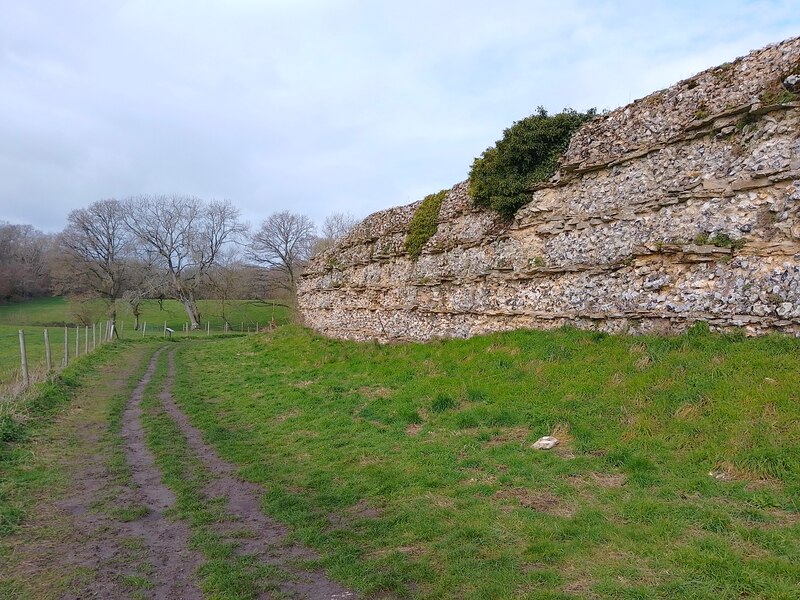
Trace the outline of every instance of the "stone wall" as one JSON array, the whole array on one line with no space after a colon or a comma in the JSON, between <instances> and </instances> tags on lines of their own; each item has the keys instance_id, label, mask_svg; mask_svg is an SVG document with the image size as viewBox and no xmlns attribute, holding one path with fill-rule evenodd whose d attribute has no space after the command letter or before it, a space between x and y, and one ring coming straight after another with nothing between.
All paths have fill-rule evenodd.
<instances>
[{"instance_id":1,"label":"stone wall","mask_svg":"<svg viewBox=\"0 0 800 600\"><path fill-rule=\"evenodd\" d=\"M531 191L531 202L519 210L512 223L503 222L491 211L473 207L465 182L452 187L443 203L437 231L416 261L405 252L404 243L409 223L419 203L380 212L367 217L344 241L313 259L299 285L299 306L308 326L330 336L349 339L424 340L522 328L550 328L567 324L606 331L661 332L678 331L700 319L717 328L739 327L752 334L778 330L800 335L800 103L782 92L781 81L800 70L800 38L794 38L707 71L587 123L575 134L554 180Z\"/></svg>"}]
</instances>

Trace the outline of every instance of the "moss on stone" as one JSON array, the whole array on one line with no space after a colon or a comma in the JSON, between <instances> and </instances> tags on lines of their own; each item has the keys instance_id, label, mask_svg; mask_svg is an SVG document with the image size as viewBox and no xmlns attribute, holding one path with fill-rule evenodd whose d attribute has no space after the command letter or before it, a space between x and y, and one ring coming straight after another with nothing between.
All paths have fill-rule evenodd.
<instances>
[{"instance_id":1,"label":"moss on stone","mask_svg":"<svg viewBox=\"0 0 800 600\"><path fill-rule=\"evenodd\" d=\"M436 233L438 225L438 221L441 205L447 193L447 189L440 192L426 196L416 211L409 225L409 230L405 242L405 249L415 259L419 257L423 248L430 238Z\"/></svg>"}]
</instances>

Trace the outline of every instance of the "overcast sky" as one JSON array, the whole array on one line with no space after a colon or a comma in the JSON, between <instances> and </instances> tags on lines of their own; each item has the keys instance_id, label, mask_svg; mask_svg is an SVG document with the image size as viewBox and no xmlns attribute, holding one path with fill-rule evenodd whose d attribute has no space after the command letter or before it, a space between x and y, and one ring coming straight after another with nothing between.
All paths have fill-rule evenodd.
<instances>
[{"instance_id":1,"label":"overcast sky","mask_svg":"<svg viewBox=\"0 0 800 600\"><path fill-rule=\"evenodd\" d=\"M552 113L564 107L611 109L766 44L800 35L800 0L651 1L407 0L393 2L376 0L174 0L0 0L0 220L32 224L49 232L62 229L68 212L100 199L144 194L181 193L208 199L230 199L254 225L277 209L301 212L320 222L329 213L348 211L358 216L415 200L465 179L473 158L500 137L503 129L543 105Z\"/></svg>"}]
</instances>

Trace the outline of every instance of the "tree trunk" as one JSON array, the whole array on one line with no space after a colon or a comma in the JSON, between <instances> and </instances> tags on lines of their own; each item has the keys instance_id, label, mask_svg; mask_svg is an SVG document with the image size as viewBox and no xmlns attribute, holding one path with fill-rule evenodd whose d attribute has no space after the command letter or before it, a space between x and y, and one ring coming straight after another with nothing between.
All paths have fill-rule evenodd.
<instances>
[{"instance_id":1,"label":"tree trunk","mask_svg":"<svg viewBox=\"0 0 800 600\"><path fill-rule=\"evenodd\" d=\"M228 321L225 310L226 304L225 296L223 295L222 299L221 300L221 316L225 324Z\"/></svg>"},{"instance_id":2,"label":"tree trunk","mask_svg":"<svg viewBox=\"0 0 800 600\"><path fill-rule=\"evenodd\" d=\"M188 316L190 320L190 326L191 330L196 330L200 328L200 316L195 299L191 296L182 298L181 300Z\"/></svg>"},{"instance_id":3,"label":"tree trunk","mask_svg":"<svg viewBox=\"0 0 800 600\"><path fill-rule=\"evenodd\" d=\"M129 304L131 304L131 311L133 314L133 331L139 331L139 315L141 315L140 305L138 301L135 300Z\"/></svg>"}]
</instances>

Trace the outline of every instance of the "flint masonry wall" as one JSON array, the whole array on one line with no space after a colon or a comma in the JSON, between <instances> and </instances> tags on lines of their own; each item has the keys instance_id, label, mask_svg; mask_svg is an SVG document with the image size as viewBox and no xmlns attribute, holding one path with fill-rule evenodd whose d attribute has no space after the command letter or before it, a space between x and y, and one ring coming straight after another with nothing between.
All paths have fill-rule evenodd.
<instances>
[{"instance_id":1,"label":"flint masonry wall","mask_svg":"<svg viewBox=\"0 0 800 600\"><path fill-rule=\"evenodd\" d=\"M347 238L312 261L299 286L299 307L308 325L329 336L362 340L424 340L522 328L551 328L567 324L606 331L676 332L701 319L716 328L742 327L752 334L778 330L800 335L800 102L782 93L781 81L800 70L800 38L794 38L702 73L589 122L575 134L554 180L531 191L531 199L510 224L502 222L493 212L473 207L465 182L452 187L443 203L437 231L416 261L403 250L408 225L419 203L379 212L365 219ZM722 233L744 245L736 248L720 247Z\"/></svg>"}]
</instances>

